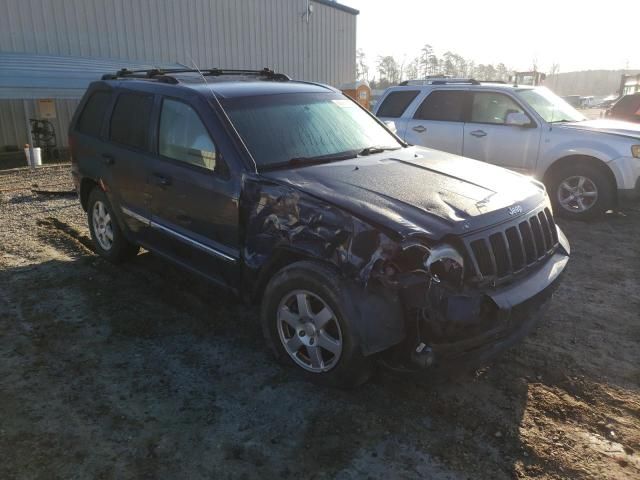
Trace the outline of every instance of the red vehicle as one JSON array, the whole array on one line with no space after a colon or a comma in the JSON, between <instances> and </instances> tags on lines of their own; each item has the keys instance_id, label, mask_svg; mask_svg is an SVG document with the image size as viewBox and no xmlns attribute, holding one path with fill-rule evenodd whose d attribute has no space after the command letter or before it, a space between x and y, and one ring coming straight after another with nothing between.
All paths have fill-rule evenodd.
<instances>
[{"instance_id":1,"label":"red vehicle","mask_svg":"<svg viewBox=\"0 0 640 480\"><path fill-rule=\"evenodd\" d=\"M624 95L611 107L606 112L606 117L613 119L640 123L640 93L636 93L634 94Z\"/></svg>"}]
</instances>

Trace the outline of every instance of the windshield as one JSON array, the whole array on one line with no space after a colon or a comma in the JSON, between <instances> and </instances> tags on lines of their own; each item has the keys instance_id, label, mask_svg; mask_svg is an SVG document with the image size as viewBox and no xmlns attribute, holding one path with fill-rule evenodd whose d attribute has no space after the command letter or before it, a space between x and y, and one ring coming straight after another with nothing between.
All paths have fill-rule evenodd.
<instances>
[{"instance_id":1,"label":"windshield","mask_svg":"<svg viewBox=\"0 0 640 480\"><path fill-rule=\"evenodd\" d=\"M360 152L371 147L386 149L400 148L401 144L384 128L352 101L339 94L333 93L304 93L269 95L224 99L222 105L257 163L258 167L271 168L296 161L296 165L310 164L319 158L328 161L355 157Z\"/></svg>"},{"instance_id":2,"label":"windshield","mask_svg":"<svg viewBox=\"0 0 640 480\"><path fill-rule=\"evenodd\" d=\"M586 120L586 118L574 108L565 101L543 86L532 89L521 89L517 91L520 98L530 105L545 121L550 123L557 122L569 122Z\"/></svg>"}]
</instances>

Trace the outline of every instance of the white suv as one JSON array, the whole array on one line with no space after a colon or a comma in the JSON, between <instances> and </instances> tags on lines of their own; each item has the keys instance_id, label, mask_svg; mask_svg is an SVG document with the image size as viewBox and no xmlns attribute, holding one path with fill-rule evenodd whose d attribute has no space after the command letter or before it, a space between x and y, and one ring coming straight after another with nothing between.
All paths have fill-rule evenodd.
<instances>
[{"instance_id":1,"label":"white suv","mask_svg":"<svg viewBox=\"0 0 640 480\"><path fill-rule=\"evenodd\" d=\"M375 114L387 123L393 122L398 135L409 143L429 147L495 164L537 177L545 183L557 214L573 218L591 218L616 205L619 199L637 199L640 195L640 124L609 120L589 120L560 98L544 87L521 86L461 79L431 79L406 82L386 90L377 105Z\"/></svg>"}]
</instances>

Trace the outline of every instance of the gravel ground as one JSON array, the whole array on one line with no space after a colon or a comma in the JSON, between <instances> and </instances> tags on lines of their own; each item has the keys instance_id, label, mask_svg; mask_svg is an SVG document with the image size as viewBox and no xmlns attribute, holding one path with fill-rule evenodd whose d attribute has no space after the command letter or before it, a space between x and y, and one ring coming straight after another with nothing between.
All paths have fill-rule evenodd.
<instances>
[{"instance_id":1,"label":"gravel ground","mask_svg":"<svg viewBox=\"0 0 640 480\"><path fill-rule=\"evenodd\" d=\"M622 479L640 478L640 246L640 208L617 212L596 223L560 222L572 243L573 255L563 282L538 330L488 369L446 381L425 381L382 372L356 391L337 391L306 383L291 371L276 364L263 344L255 310L232 302L210 285L145 252L129 264L113 267L92 252L85 217L75 197L32 194L31 184L64 190L71 187L67 168L50 167L33 174L27 171L0 172L0 478L315 478L552 479L569 478Z\"/></svg>"}]
</instances>

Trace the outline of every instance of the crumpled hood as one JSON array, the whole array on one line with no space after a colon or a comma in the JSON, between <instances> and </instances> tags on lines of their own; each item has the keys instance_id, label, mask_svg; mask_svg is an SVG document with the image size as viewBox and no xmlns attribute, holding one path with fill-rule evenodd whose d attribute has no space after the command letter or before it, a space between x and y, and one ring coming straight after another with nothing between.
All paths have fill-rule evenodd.
<instances>
[{"instance_id":1,"label":"crumpled hood","mask_svg":"<svg viewBox=\"0 0 640 480\"><path fill-rule=\"evenodd\" d=\"M595 120L588 120L580 122L574 122L558 124L554 124L554 128L568 128L586 131L623 136L635 138L640 138L640 124L618 120L604 119L597 119Z\"/></svg>"},{"instance_id":2,"label":"crumpled hood","mask_svg":"<svg viewBox=\"0 0 640 480\"><path fill-rule=\"evenodd\" d=\"M265 177L291 185L304 192L345 209L366 221L392 229L400 234L425 233L436 240L449 233L459 234L466 233L514 218L539 206L545 199L544 188L527 177L493 165L421 147L411 147L345 161L264 173Z\"/></svg>"}]
</instances>

